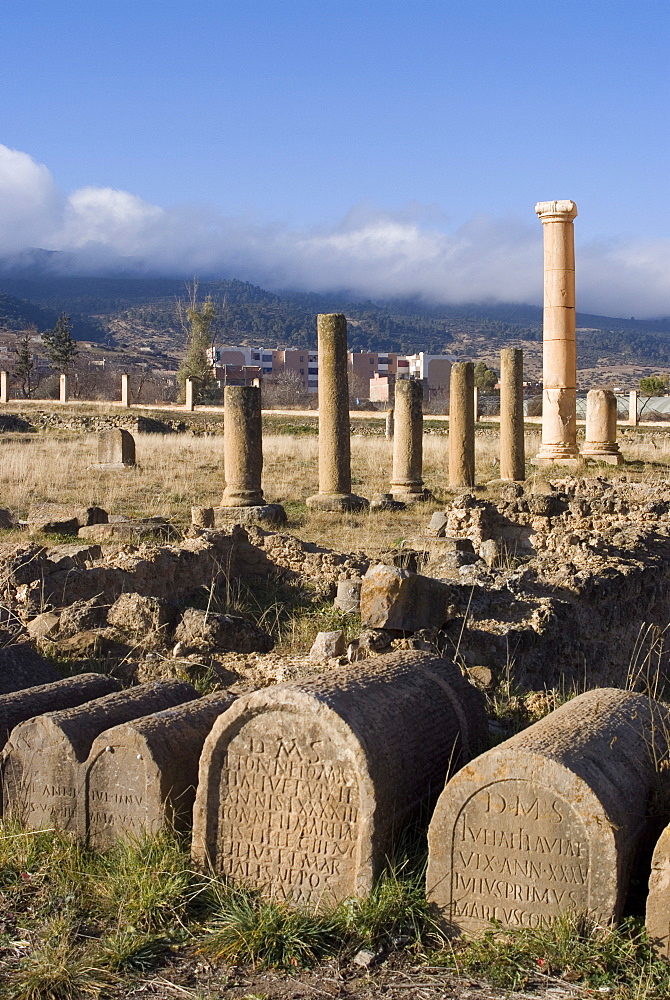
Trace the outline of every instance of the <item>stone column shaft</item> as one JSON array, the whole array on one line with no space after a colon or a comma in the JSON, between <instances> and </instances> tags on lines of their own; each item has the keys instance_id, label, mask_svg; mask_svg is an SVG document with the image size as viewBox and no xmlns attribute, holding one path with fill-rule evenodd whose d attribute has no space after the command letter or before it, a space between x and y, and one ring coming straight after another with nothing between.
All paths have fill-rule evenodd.
<instances>
[{"instance_id":1,"label":"stone column shaft","mask_svg":"<svg viewBox=\"0 0 670 1000\"><path fill-rule=\"evenodd\" d=\"M638 390L631 390L629 396L629 425L634 426L638 426L639 422L638 409Z\"/></svg>"},{"instance_id":2,"label":"stone column shaft","mask_svg":"<svg viewBox=\"0 0 670 1000\"><path fill-rule=\"evenodd\" d=\"M122 406L128 407L130 405L129 398L129 378L127 373L121 373L121 402Z\"/></svg>"},{"instance_id":3,"label":"stone column shaft","mask_svg":"<svg viewBox=\"0 0 670 1000\"><path fill-rule=\"evenodd\" d=\"M518 348L501 349L500 388L500 478L504 480L520 481L525 479L524 420L523 409L523 351Z\"/></svg>"},{"instance_id":4,"label":"stone column shaft","mask_svg":"<svg viewBox=\"0 0 670 1000\"><path fill-rule=\"evenodd\" d=\"M194 390L193 381L190 377L185 380L185 409L188 411L194 411Z\"/></svg>"},{"instance_id":5,"label":"stone column shaft","mask_svg":"<svg viewBox=\"0 0 670 1000\"><path fill-rule=\"evenodd\" d=\"M346 317L341 314L320 314L317 318L319 373L318 397L319 407L319 493L307 499L308 506L331 511L352 510L367 506L367 501L351 493L349 397L348 379L347 330Z\"/></svg>"},{"instance_id":6,"label":"stone column shaft","mask_svg":"<svg viewBox=\"0 0 670 1000\"><path fill-rule=\"evenodd\" d=\"M221 503L225 507L251 507L264 505L261 481L263 460L262 445L261 390L253 386L226 386L224 390L224 474L226 483Z\"/></svg>"},{"instance_id":7,"label":"stone column shaft","mask_svg":"<svg viewBox=\"0 0 670 1000\"><path fill-rule=\"evenodd\" d=\"M387 410L385 420L385 437L388 439L392 439L394 436L394 409L392 408Z\"/></svg>"},{"instance_id":8,"label":"stone column shaft","mask_svg":"<svg viewBox=\"0 0 670 1000\"><path fill-rule=\"evenodd\" d=\"M69 395L68 377L66 373L61 373L59 383L59 401L62 403L66 403L68 401Z\"/></svg>"},{"instance_id":9,"label":"stone column shaft","mask_svg":"<svg viewBox=\"0 0 670 1000\"><path fill-rule=\"evenodd\" d=\"M0 403L7 403L9 400L9 393L8 372L3 370L0 374Z\"/></svg>"},{"instance_id":10,"label":"stone column shaft","mask_svg":"<svg viewBox=\"0 0 670 1000\"><path fill-rule=\"evenodd\" d=\"M473 486L475 481L474 410L474 366L472 362L459 362L452 365L450 379L449 432L449 486Z\"/></svg>"},{"instance_id":11,"label":"stone column shaft","mask_svg":"<svg viewBox=\"0 0 670 1000\"><path fill-rule=\"evenodd\" d=\"M476 384L473 388L473 407L474 419L476 423L479 418L479 388Z\"/></svg>"},{"instance_id":12,"label":"stone column shaft","mask_svg":"<svg viewBox=\"0 0 670 1000\"><path fill-rule=\"evenodd\" d=\"M574 219L577 215L577 206L571 201L538 202L535 209L543 225L544 237L543 388L542 445L536 457L536 464L556 463L563 464L579 464L579 453L576 443L576 365Z\"/></svg>"},{"instance_id":13,"label":"stone column shaft","mask_svg":"<svg viewBox=\"0 0 670 1000\"><path fill-rule=\"evenodd\" d=\"M423 415L422 410L423 390L420 382L408 379L396 380L394 414L393 465L391 489L394 498L402 500L414 496L423 497L422 462L423 434Z\"/></svg>"},{"instance_id":14,"label":"stone column shaft","mask_svg":"<svg viewBox=\"0 0 670 1000\"><path fill-rule=\"evenodd\" d=\"M618 465L624 462L616 440L617 434L617 403L615 394L611 390L595 389L589 391L587 395L586 422L586 438L582 451L582 457L614 465Z\"/></svg>"}]
</instances>

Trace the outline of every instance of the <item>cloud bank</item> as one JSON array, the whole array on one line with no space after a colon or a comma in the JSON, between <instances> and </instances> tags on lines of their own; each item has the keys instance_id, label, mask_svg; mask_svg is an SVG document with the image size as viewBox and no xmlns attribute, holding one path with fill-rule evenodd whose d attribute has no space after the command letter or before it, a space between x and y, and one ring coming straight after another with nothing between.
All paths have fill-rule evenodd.
<instances>
[{"instance_id":1,"label":"cloud bank","mask_svg":"<svg viewBox=\"0 0 670 1000\"><path fill-rule=\"evenodd\" d=\"M317 291L345 290L364 297L421 296L440 304L484 301L542 303L542 236L540 225L482 215L450 232L440 212L415 205L398 214L359 206L332 228L292 229L225 215L196 204L164 209L123 190L88 186L67 194L59 190L47 167L34 161L28 154L0 145L0 257L8 257L31 247L69 251L79 273L99 273L123 267L145 274L239 277L268 287ZM578 250L578 308L584 312L641 317L670 315L670 240L581 244Z\"/></svg>"}]
</instances>

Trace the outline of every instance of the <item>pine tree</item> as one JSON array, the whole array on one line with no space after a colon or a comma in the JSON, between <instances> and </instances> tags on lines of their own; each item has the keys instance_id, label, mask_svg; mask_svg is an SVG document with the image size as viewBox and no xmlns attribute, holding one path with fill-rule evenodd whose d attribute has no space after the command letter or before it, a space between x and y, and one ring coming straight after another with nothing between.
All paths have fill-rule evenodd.
<instances>
[{"instance_id":1,"label":"pine tree","mask_svg":"<svg viewBox=\"0 0 670 1000\"><path fill-rule=\"evenodd\" d=\"M42 339L47 351L50 363L59 373L66 373L78 352L76 342L71 335L69 317L63 313L52 330L42 333Z\"/></svg>"},{"instance_id":2,"label":"pine tree","mask_svg":"<svg viewBox=\"0 0 670 1000\"><path fill-rule=\"evenodd\" d=\"M187 336L187 347L186 354L178 370L177 376L183 399L185 392L184 386L187 378L191 378L194 382L195 398L201 400L212 396L214 385L214 378L209 356L212 339L211 327L216 316L216 310L212 299L208 296L202 306L197 305L197 280L189 289L189 304L185 309L182 302L178 304L179 317Z\"/></svg>"},{"instance_id":3,"label":"pine tree","mask_svg":"<svg viewBox=\"0 0 670 1000\"><path fill-rule=\"evenodd\" d=\"M37 376L33 350L30 340L37 335L37 328L33 326L26 329L15 348L16 358L12 374L19 384L24 398L29 398L39 383L39 377Z\"/></svg>"}]
</instances>

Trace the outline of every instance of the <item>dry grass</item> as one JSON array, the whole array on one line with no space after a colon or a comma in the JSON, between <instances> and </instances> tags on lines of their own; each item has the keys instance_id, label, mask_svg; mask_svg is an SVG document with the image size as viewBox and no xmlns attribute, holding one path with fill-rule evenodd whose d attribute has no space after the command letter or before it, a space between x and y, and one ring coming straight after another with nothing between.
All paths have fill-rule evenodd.
<instances>
[{"instance_id":1,"label":"dry grass","mask_svg":"<svg viewBox=\"0 0 670 1000\"><path fill-rule=\"evenodd\" d=\"M23 518L30 504L36 501L101 505L110 512L130 516L160 515L187 525L192 505L218 505L223 486L222 438L188 433L167 435L136 434L138 468L124 472L102 472L88 467L96 460L96 436L92 434L4 434L0 440L0 504ZM318 489L318 445L317 436L273 433L264 435L264 488L267 500L285 503L289 516L289 530L303 538L349 551L384 549L420 531L433 507L426 503L402 513L378 513L342 516L307 511L304 500ZM352 435L352 489L368 497L388 489L392 460L392 444L380 436ZM630 430L622 441L622 451L630 463L624 471L644 479L666 480L670 469L670 436ZM427 433L424 439L424 479L439 501L448 497L448 435ZM498 432L496 426L481 425L477 432L477 481L482 484L498 475ZM532 456L539 446L539 427L529 427L526 438L527 455ZM590 467L586 474L617 474L615 469Z\"/></svg>"}]
</instances>

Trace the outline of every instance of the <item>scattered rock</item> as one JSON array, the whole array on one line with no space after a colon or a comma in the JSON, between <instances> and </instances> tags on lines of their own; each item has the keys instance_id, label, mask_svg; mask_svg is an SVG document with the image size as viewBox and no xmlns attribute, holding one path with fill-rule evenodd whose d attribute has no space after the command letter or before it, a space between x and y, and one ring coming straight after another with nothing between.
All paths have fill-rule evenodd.
<instances>
[{"instance_id":1,"label":"scattered rock","mask_svg":"<svg viewBox=\"0 0 670 1000\"><path fill-rule=\"evenodd\" d=\"M44 612L26 623L26 630L31 637L36 639L47 638L54 634L58 629L60 620L60 616L49 612Z\"/></svg>"},{"instance_id":2,"label":"scattered rock","mask_svg":"<svg viewBox=\"0 0 670 1000\"><path fill-rule=\"evenodd\" d=\"M124 593L116 601L109 610L107 617L109 623L136 639L158 636L165 637L174 617L174 612L165 600L149 596L145 596L135 593Z\"/></svg>"},{"instance_id":3,"label":"scattered rock","mask_svg":"<svg viewBox=\"0 0 670 1000\"><path fill-rule=\"evenodd\" d=\"M490 689L493 685L493 674L490 668L482 665L476 665L467 668L467 674L471 681L481 690L485 690Z\"/></svg>"},{"instance_id":4,"label":"scattered rock","mask_svg":"<svg viewBox=\"0 0 670 1000\"><path fill-rule=\"evenodd\" d=\"M346 654L346 642L344 632L340 630L328 632L319 632L310 650L310 658L316 661L321 661L342 656Z\"/></svg>"},{"instance_id":5,"label":"scattered rock","mask_svg":"<svg viewBox=\"0 0 670 1000\"><path fill-rule=\"evenodd\" d=\"M268 652L274 647L274 641L270 634L253 623L240 616L225 615L187 607L175 632L176 641L182 643L186 650L214 652Z\"/></svg>"},{"instance_id":6,"label":"scattered rock","mask_svg":"<svg viewBox=\"0 0 670 1000\"><path fill-rule=\"evenodd\" d=\"M440 581L391 566L379 565L371 568L364 577L361 592L361 620L363 625L379 628L386 628L408 631L435 626L440 627L449 617L449 608L453 600L450 587Z\"/></svg>"}]
</instances>

